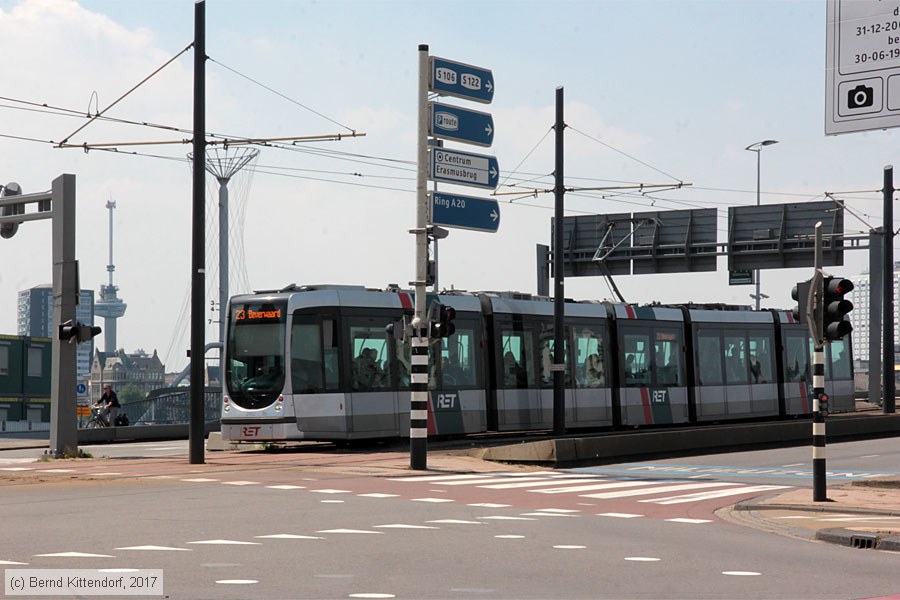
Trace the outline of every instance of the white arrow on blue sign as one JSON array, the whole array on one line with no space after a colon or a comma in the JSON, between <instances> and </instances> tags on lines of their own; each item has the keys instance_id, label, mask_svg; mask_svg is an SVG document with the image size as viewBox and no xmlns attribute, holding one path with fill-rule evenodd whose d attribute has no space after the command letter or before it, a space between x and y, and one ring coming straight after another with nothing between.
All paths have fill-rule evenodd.
<instances>
[{"instance_id":1,"label":"white arrow on blue sign","mask_svg":"<svg viewBox=\"0 0 900 600\"><path fill-rule=\"evenodd\" d=\"M493 140L494 126L491 114L462 108L456 106L437 103L429 103L429 127L428 134L438 138L459 141L486 147L491 146Z\"/></svg>"},{"instance_id":2,"label":"white arrow on blue sign","mask_svg":"<svg viewBox=\"0 0 900 600\"><path fill-rule=\"evenodd\" d=\"M496 157L439 148L432 148L429 164L430 168L429 175L430 180L482 188L495 189L499 182L499 166Z\"/></svg>"},{"instance_id":3,"label":"white arrow on blue sign","mask_svg":"<svg viewBox=\"0 0 900 600\"><path fill-rule=\"evenodd\" d=\"M492 72L486 69L437 57L429 57L430 64L429 90L442 95L448 95L484 103L491 103L494 92L494 84Z\"/></svg>"},{"instance_id":4,"label":"white arrow on blue sign","mask_svg":"<svg viewBox=\"0 0 900 600\"><path fill-rule=\"evenodd\" d=\"M456 228L467 229L492 233L498 231L500 220L500 213L498 204L496 200L467 196L448 194L439 192L430 192L431 219L433 224Z\"/></svg>"}]
</instances>

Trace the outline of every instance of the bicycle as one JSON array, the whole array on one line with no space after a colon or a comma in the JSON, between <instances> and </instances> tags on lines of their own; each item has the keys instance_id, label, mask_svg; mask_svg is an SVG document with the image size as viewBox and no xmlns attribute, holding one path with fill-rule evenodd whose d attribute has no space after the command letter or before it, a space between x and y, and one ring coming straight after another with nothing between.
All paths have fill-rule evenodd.
<instances>
[{"instance_id":1,"label":"bicycle","mask_svg":"<svg viewBox=\"0 0 900 600\"><path fill-rule=\"evenodd\" d=\"M92 418L86 423L85 428L87 429L106 428L110 427L110 423L107 420L101 413L101 408L96 406L91 408Z\"/></svg>"}]
</instances>

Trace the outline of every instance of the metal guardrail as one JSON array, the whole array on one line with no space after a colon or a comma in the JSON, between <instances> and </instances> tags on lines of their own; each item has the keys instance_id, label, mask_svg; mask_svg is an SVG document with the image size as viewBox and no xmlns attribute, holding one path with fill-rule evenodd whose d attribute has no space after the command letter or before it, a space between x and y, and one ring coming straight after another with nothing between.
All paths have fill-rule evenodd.
<instances>
[{"instance_id":1,"label":"metal guardrail","mask_svg":"<svg viewBox=\"0 0 900 600\"><path fill-rule=\"evenodd\" d=\"M130 425L155 425L184 424L190 422L190 388L184 387L165 392L143 400L122 403L119 413L127 415ZM213 389L207 389L205 393L204 406L204 416L207 423L219 421L221 408L221 390ZM83 427L91 417L87 416L79 418L79 427Z\"/></svg>"},{"instance_id":2,"label":"metal guardrail","mask_svg":"<svg viewBox=\"0 0 900 600\"><path fill-rule=\"evenodd\" d=\"M0 432L13 432L17 433L22 432L37 432L50 431L50 422L19 421L0 421Z\"/></svg>"}]
</instances>

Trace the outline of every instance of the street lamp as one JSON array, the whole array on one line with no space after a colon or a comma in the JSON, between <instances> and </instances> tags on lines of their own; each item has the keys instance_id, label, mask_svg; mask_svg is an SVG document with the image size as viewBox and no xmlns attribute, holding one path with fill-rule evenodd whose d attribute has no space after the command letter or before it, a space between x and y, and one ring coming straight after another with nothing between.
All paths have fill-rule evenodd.
<instances>
[{"instance_id":1,"label":"street lamp","mask_svg":"<svg viewBox=\"0 0 900 600\"><path fill-rule=\"evenodd\" d=\"M756 205L760 207L760 154L763 147L772 145L779 142L776 140L768 139L748 145L744 150L755 152L757 157L757 184ZM755 298L755 307L757 311L760 310L760 300L763 297L760 292L760 272L757 268L755 271L755 295L751 296Z\"/></svg>"}]
</instances>

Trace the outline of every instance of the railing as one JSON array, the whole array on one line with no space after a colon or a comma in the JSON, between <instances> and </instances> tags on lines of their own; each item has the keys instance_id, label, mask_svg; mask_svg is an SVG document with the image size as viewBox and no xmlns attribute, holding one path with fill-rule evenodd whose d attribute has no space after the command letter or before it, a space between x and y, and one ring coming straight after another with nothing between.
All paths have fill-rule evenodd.
<instances>
[{"instance_id":1,"label":"railing","mask_svg":"<svg viewBox=\"0 0 900 600\"><path fill-rule=\"evenodd\" d=\"M31 432L29 431L41 432L50 430L50 423L48 422L20 421L0 421L0 432Z\"/></svg>"},{"instance_id":2,"label":"railing","mask_svg":"<svg viewBox=\"0 0 900 600\"><path fill-rule=\"evenodd\" d=\"M190 387L155 390L148 398L137 401L123 403L118 413L127 415L130 425L181 424L190 422ZM205 422L217 422L220 417L222 393L220 389L208 388L205 390L204 407ZM79 426L83 427L91 417L81 417L79 421Z\"/></svg>"}]
</instances>

